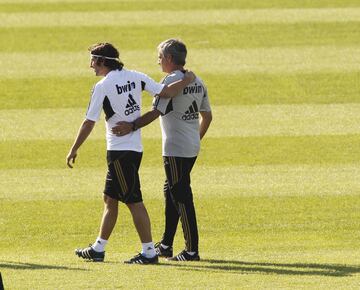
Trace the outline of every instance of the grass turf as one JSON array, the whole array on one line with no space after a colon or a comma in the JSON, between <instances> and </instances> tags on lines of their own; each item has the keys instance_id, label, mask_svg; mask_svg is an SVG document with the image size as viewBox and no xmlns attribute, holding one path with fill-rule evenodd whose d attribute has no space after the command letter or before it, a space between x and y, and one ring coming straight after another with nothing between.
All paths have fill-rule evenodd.
<instances>
[{"instance_id":1,"label":"grass turf","mask_svg":"<svg viewBox=\"0 0 360 290\"><path fill-rule=\"evenodd\" d=\"M5 229L2 245L11 244L13 249L21 249L21 258L16 252L8 253L0 262L7 285L26 285L32 288L50 288L60 286L66 288L88 288L99 287L138 288L146 281L146 288L176 288L176 284L181 283L181 288L191 287L196 279L198 288L233 288L242 285L249 287L259 286L267 288L303 286L317 288L321 282L323 286L331 284L340 286L345 280L348 285L356 285L356 276L360 271L359 267L349 262L354 260L354 255L358 255L357 240L359 202L357 196L328 196L268 197L239 196L230 198L217 197L196 199L201 237L201 246L202 262L179 264L162 261L161 265L146 268L130 267L120 263L138 249L138 241L129 216L125 207L121 206L118 224L107 251L107 260L105 264L86 263L75 259L70 250L76 245L83 245L85 240L91 240L96 233L94 226L99 220L102 206L99 199L67 201L8 201L3 203L5 224ZM153 221L153 233L160 233L163 226L163 218L157 213L162 211L161 197L154 199L147 199L146 203ZM179 232L174 246L177 251L182 249L182 238ZM12 223L14 217L14 208L18 209L16 213L17 224ZM154 276L164 276L169 278L156 280ZM126 271L126 279L118 274ZM216 284L223 280L222 285ZM45 223L47 229L44 234Z\"/></svg>"},{"instance_id":2,"label":"grass turf","mask_svg":"<svg viewBox=\"0 0 360 290\"><path fill-rule=\"evenodd\" d=\"M156 15L159 5L164 12L174 9L172 1L36 1L0 1L0 10L4 17L0 27L0 63L7 69L0 72L0 177L1 181L0 196L0 269L6 289L58 289L116 288L177 289L197 288L208 289L320 289L339 288L356 289L360 271L359 249L360 137L358 129L359 77L358 62L359 42L358 1L348 0L294 1L282 0L260 1L177 1L180 15L188 15L189 22L174 25L169 14L158 22L148 15ZM77 260L72 251L76 246L84 246L95 239L102 209L101 195L105 171L103 129L98 128L93 137L82 147L74 170L66 169L64 160L87 106L89 90L97 80L89 69L86 49L91 43L107 39L119 46L125 63L130 67L145 71L157 80L163 77L156 66L156 46L160 40L173 36L181 37L187 44L189 51L189 65L208 85L214 112L214 122L204 143L192 177L200 234L201 262L179 264L162 261L159 266L131 267L122 263L140 249L139 241L126 208L121 206L118 224L108 246L106 263L98 264ZM162 190L164 175L161 163L161 143L157 123L144 130L144 157L141 169L142 189L151 220L155 242L161 237L164 222ZM115 20L117 13L127 19L134 13L145 16L136 25ZM180 227L173 247L179 252L184 246ZM101 15L102 11L108 12L108 21L89 22L92 16ZM152 100L146 95L143 103L149 107ZM46 12L53 12L59 19L50 19ZM67 23L79 23L86 26L69 27ZM218 15L217 19L200 15ZM43 19L31 18L41 14Z\"/></svg>"}]
</instances>

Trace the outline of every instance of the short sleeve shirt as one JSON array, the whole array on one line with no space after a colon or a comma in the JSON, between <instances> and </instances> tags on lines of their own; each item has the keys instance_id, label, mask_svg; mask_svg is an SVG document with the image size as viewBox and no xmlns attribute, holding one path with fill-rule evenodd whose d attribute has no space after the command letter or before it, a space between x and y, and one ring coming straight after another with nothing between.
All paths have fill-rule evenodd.
<instances>
[{"instance_id":1,"label":"short sleeve shirt","mask_svg":"<svg viewBox=\"0 0 360 290\"><path fill-rule=\"evenodd\" d=\"M158 94L162 91L164 84L159 84L145 74L139 72L123 69L110 71L107 75L94 86L89 106L86 115L86 119L94 121L98 121L102 110L105 111L107 150L130 150L139 152L143 151L141 139L141 130L137 130L121 137L114 135L111 131L118 121L123 121L132 122L141 116L141 101L142 91L145 90L154 96Z\"/></svg>"},{"instance_id":2,"label":"short sleeve shirt","mask_svg":"<svg viewBox=\"0 0 360 290\"><path fill-rule=\"evenodd\" d=\"M210 112L211 110L207 89L201 79L197 77L195 81L187 86L181 93L172 99L166 98L156 97L153 102L153 108L161 112L160 121L162 132L162 152L163 156L189 157L193 157L197 156L200 149L199 120L199 111L205 111ZM163 81L163 83L168 84L183 78L184 73L178 70L168 75Z\"/></svg>"}]
</instances>

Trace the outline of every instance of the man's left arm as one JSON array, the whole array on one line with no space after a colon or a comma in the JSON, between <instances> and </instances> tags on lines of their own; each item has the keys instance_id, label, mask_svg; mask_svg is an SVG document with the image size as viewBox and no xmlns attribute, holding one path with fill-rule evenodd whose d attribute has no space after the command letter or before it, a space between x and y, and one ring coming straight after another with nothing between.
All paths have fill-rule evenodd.
<instances>
[{"instance_id":1,"label":"man's left arm","mask_svg":"<svg viewBox=\"0 0 360 290\"><path fill-rule=\"evenodd\" d=\"M202 139L206 133L209 127L212 120L212 112L210 111L200 111L201 118L200 123L199 131L200 135L200 139Z\"/></svg>"}]
</instances>

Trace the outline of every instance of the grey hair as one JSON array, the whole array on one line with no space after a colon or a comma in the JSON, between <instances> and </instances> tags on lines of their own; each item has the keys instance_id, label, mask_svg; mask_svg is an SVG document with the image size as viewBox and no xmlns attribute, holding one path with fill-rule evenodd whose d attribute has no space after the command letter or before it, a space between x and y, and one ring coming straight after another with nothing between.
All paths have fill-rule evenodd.
<instances>
[{"instance_id":1,"label":"grey hair","mask_svg":"<svg viewBox=\"0 0 360 290\"><path fill-rule=\"evenodd\" d=\"M181 41L177 39L169 39L162 42L158 45L158 51L165 57L169 55L172 57L172 60L174 64L179 65L185 65L186 61L185 61L187 54L187 50L185 44Z\"/></svg>"}]
</instances>

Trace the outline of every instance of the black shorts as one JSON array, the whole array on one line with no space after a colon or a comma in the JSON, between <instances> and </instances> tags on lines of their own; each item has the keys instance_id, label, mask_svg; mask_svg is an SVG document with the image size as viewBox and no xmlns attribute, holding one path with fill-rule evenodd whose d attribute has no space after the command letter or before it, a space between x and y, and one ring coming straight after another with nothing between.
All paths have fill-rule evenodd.
<instances>
[{"instance_id":1,"label":"black shorts","mask_svg":"<svg viewBox=\"0 0 360 290\"><path fill-rule=\"evenodd\" d=\"M142 202L142 196L140 188L140 183L138 171L139 169L142 157L142 152L128 151L107 151L107 156L108 170L106 178L104 193L108 196L114 199L118 200L127 204L132 203Z\"/></svg>"}]
</instances>

